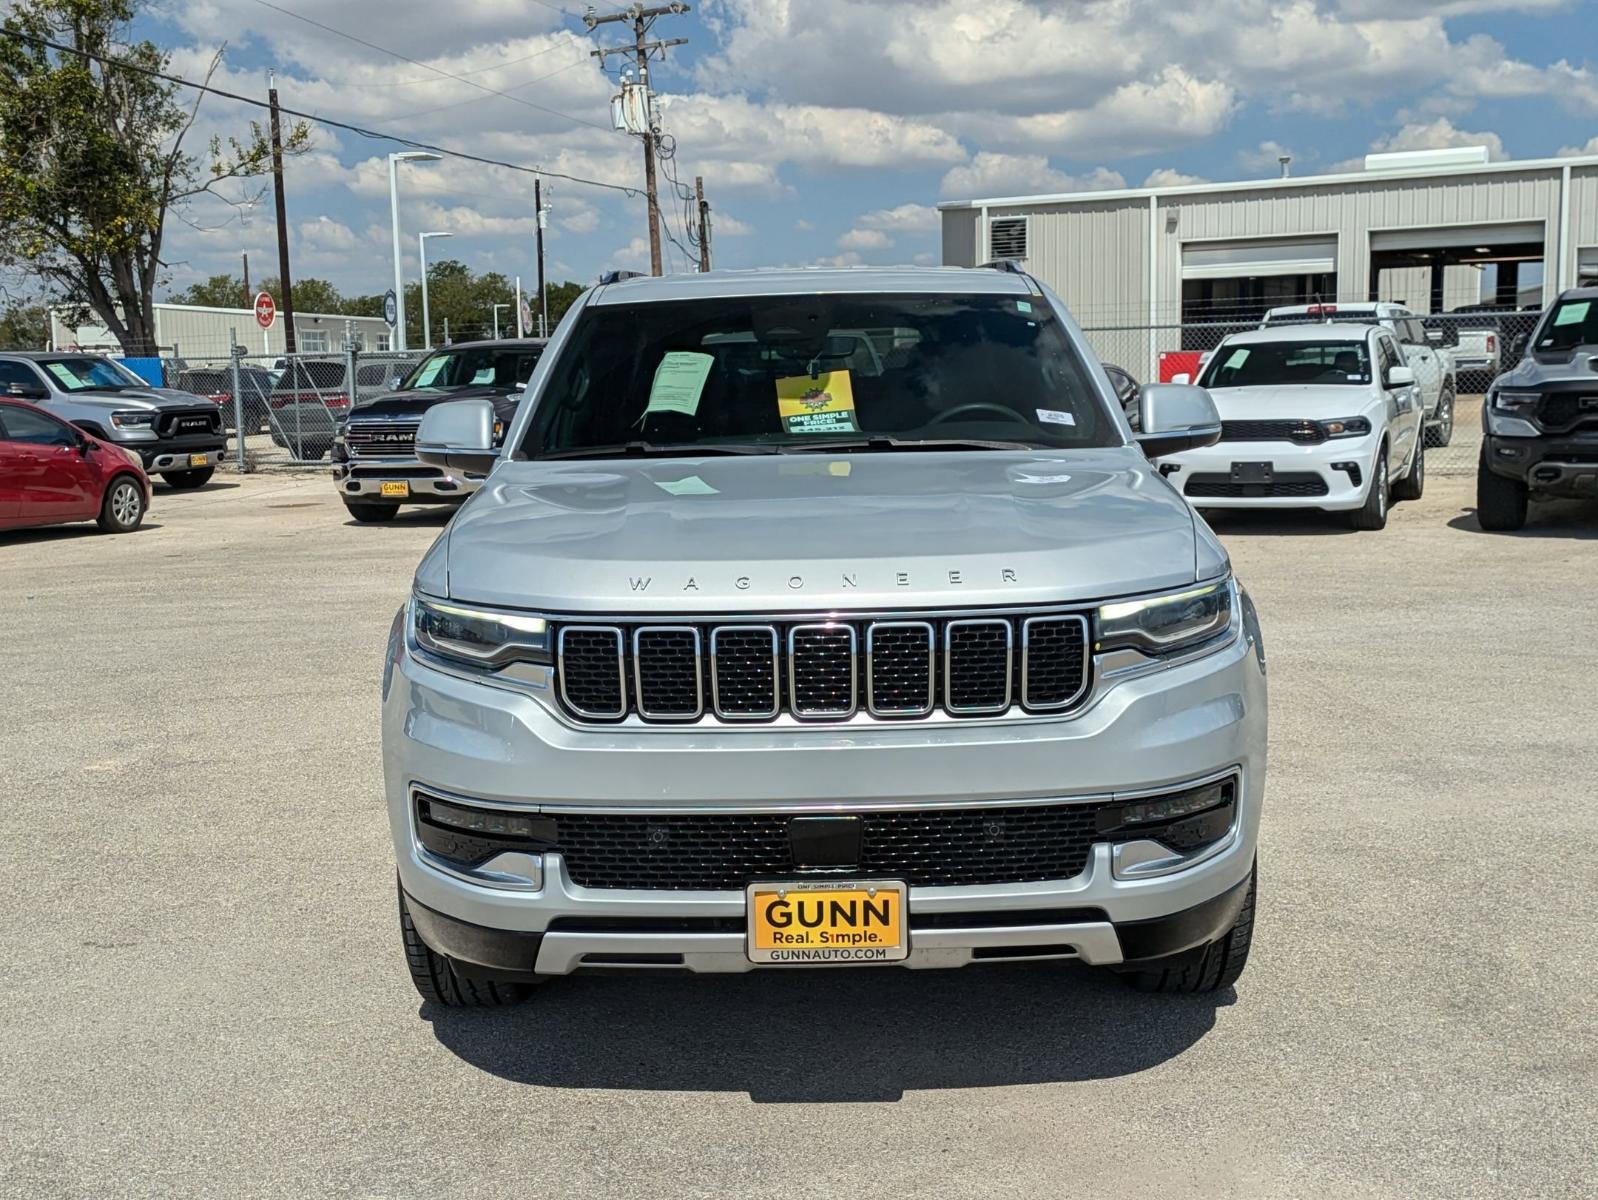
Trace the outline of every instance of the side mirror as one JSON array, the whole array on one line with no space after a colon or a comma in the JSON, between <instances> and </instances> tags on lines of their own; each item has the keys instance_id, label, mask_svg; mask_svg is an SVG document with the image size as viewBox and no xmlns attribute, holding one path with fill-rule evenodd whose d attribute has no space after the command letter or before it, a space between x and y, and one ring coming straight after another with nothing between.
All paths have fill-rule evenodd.
<instances>
[{"instance_id":1,"label":"side mirror","mask_svg":"<svg viewBox=\"0 0 1598 1200\"><path fill-rule=\"evenodd\" d=\"M1440 346L1447 344L1445 333L1441 328L1428 328L1426 331L1426 339L1429 345Z\"/></svg>"},{"instance_id":2,"label":"side mirror","mask_svg":"<svg viewBox=\"0 0 1598 1200\"><path fill-rule=\"evenodd\" d=\"M50 394L46 388L35 384L13 383L6 387L6 394L10 397L30 401L37 401L48 400Z\"/></svg>"},{"instance_id":3,"label":"side mirror","mask_svg":"<svg viewBox=\"0 0 1598 1200\"><path fill-rule=\"evenodd\" d=\"M1220 439L1222 430L1219 414L1210 395L1205 389L1187 384L1146 384L1140 392L1139 401L1141 433L1137 434L1137 441L1147 457L1153 459L1214 444Z\"/></svg>"},{"instance_id":4,"label":"side mirror","mask_svg":"<svg viewBox=\"0 0 1598 1200\"><path fill-rule=\"evenodd\" d=\"M1406 365L1389 367L1386 378L1386 385L1390 390L1414 385L1416 378L1413 368Z\"/></svg>"},{"instance_id":5,"label":"side mirror","mask_svg":"<svg viewBox=\"0 0 1598 1200\"><path fill-rule=\"evenodd\" d=\"M491 401L474 399L448 402L434 406L423 415L416 438L416 455L422 463L442 469L487 474L498 460L500 452L494 445L495 412Z\"/></svg>"}]
</instances>

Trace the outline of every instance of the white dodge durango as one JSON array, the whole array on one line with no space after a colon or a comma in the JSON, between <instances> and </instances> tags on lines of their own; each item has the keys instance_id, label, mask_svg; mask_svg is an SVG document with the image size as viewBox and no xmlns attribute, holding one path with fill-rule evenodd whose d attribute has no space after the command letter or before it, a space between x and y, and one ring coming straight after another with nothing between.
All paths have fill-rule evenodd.
<instances>
[{"instance_id":1,"label":"white dodge durango","mask_svg":"<svg viewBox=\"0 0 1598 1200\"><path fill-rule=\"evenodd\" d=\"M1382 529L1391 500L1419 499L1424 483L1423 409L1414 375L1390 332L1378 326L1325 324L1266 328L1227 337L1208 360L1198 382L1210 392L1223 423L1218 443L1161 458L1161 469L1196 508L1307 508L1347 512L1355 529Z\"/></svg>"}]
</instances>

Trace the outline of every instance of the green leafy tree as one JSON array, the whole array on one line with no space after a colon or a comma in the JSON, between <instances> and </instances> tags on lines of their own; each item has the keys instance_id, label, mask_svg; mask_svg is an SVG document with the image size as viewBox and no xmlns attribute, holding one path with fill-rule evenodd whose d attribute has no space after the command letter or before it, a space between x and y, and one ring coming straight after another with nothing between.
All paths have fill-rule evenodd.
<instances>
[{"instance_id":1,"label":"green leafy tree","mask_svg":"<svg viewBox=\"0 0 1598 1200\"><path fill-rule=\"evenodd\" d=\"M323 314L346 314L350 312L347 302L331 282L315 277L293 279L293 299L296 312ZM257 290L268 292L280 306L283 294L280 279L274 276L263 279L256 286Z\"/></svg>"},{"instance_id":2,"label":"green leafy tree","mask_svg":"<svg viewBox=\"0 0 1598 1200\"><path fill-rule=\"evenodd\" d=\"M168 301L172 303L209 307L238 308L246 306L242 279L238 276L220 274L211 276L205 281L192 284L185 290L168 295Z\"/></svg>"},{"instance_id":3,"label":"green leafy tree","mask_svg":"<svg viewBox=\"0 0 1598 1200\"><path fill-rule=\"evenodd\" d=\"M20 301L0 309L0 350L42 350L48 345L50 329L48 310L44 304Z\"/></svg>"},{"instance_id":4,"label":"green leafy tree","mask_svg":"<svg viewBox=\"0 0 1598 1200\"><path fill-rule=\"evenodd\" d=\"M252 121L245 139L212 140L202 159L186 145L198 114L200 92L180 103L178 87L147 73L166 69L167 56L150 41L132 41L128 32L140 0L15 0L0 29L0 265L23 269L39 282L49 301L91 310L130 354L154 352L153 295L166 270L163 249L167 221L223 181L259 175L270 167L271 150L261 125ZM309 128L301 123L289 130L284 152L299 153L309 146ZM220 50L205 76L207 82L220 63ZM70 47L71 53L50 49L45 41Z\"/></svg>"}]
</instances>

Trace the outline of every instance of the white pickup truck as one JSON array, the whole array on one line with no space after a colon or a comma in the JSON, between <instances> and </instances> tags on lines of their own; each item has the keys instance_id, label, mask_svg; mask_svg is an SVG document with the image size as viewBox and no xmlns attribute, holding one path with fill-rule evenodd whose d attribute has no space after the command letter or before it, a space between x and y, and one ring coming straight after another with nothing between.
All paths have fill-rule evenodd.
<instances>
[{"instance_id":1,"label":"white pickup truck","mask_svg":"<svg viewBox=\"0 0 1598 1200\"><path fill-rule=\"evenodd\" d=\"M1393 332L1415 376L1423 400L1425 417L1425 444L1429 447L1446 447L1452 438L1457 387L1457 364L1451 352L1430 342L1420 317L1403 305L1389 302L1323 303L1279 307L1268 310L1261 327L1308 323L1369 324L1382 326Z\"/></svg>"}]
</instances>

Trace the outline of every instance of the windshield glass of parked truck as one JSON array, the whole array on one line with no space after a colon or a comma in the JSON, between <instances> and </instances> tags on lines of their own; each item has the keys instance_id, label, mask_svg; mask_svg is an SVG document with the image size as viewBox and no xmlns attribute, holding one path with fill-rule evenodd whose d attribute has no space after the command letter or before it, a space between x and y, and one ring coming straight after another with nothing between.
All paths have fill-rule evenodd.
<instances>
[{"instance_id":1,"label":"windshield glass of parked truck","mask_svg":"<svg viewBox=\"0 0 1598 1200\"><path fill-rule=\"evenodd\" d=\"M1536 344L1538 350L1568 350L1580 346L1598 345L1598 299L1566 299L1554 307L1539 334Z\"/></svg>"},{"instance_id":2,"label":"windshield glass of parked truck","mask_svg":"<svg viewBox=\"0 0 1598 1200\"><path fill-rule=\"evenodd\" d=\"M1368 351L1363 342L1328 341L1324 342L1264 343L1241 345L1223 345L1212 358L1199 385L1208 388L1228 388L1262 386L1368 384L1371 380Z\"/></svg>"},{"instance_id":3,"label":"windshield glass of parked truck","mask_svg":"<svg viewBox=\"0 0 1598 1200\"><path fill-rule=\"evenodd\" d=\"M528 457L642 443L649 449L752 446L781 450L873 440L879 446L941 441L1049 448L1119 445L1124 439L1071 342L1042 297L901 294L743 297L591 307L583 312L549 379L520 450Z\"/></svg>"},{"instance_id":4,"label":"windshield glass of parked truck","mask_svg":"<svg viewBox=\"0 0 1598 1200\"><path fill-rule=\"evenodd\" d=\"M526 386L541 354L541 349L523 348L516 349L471 348L437 353L426 358L401 386L401 390L425 388L451 388L473 386L488 386L513 390Z\"/></svg>"},{"instance_id":5,"label":"windshield glass of parked truck","mask_svg":"<svg viewBox=\"0 0 1598 1200\"><path fill-rule=\"evenodd\" d=\"M143 388L150 385L126 369L108 360L89 357L47 359L40 364L61 391L70 393L93 390L120 390L128 388Z\"/></svg>"}]
</instances>

